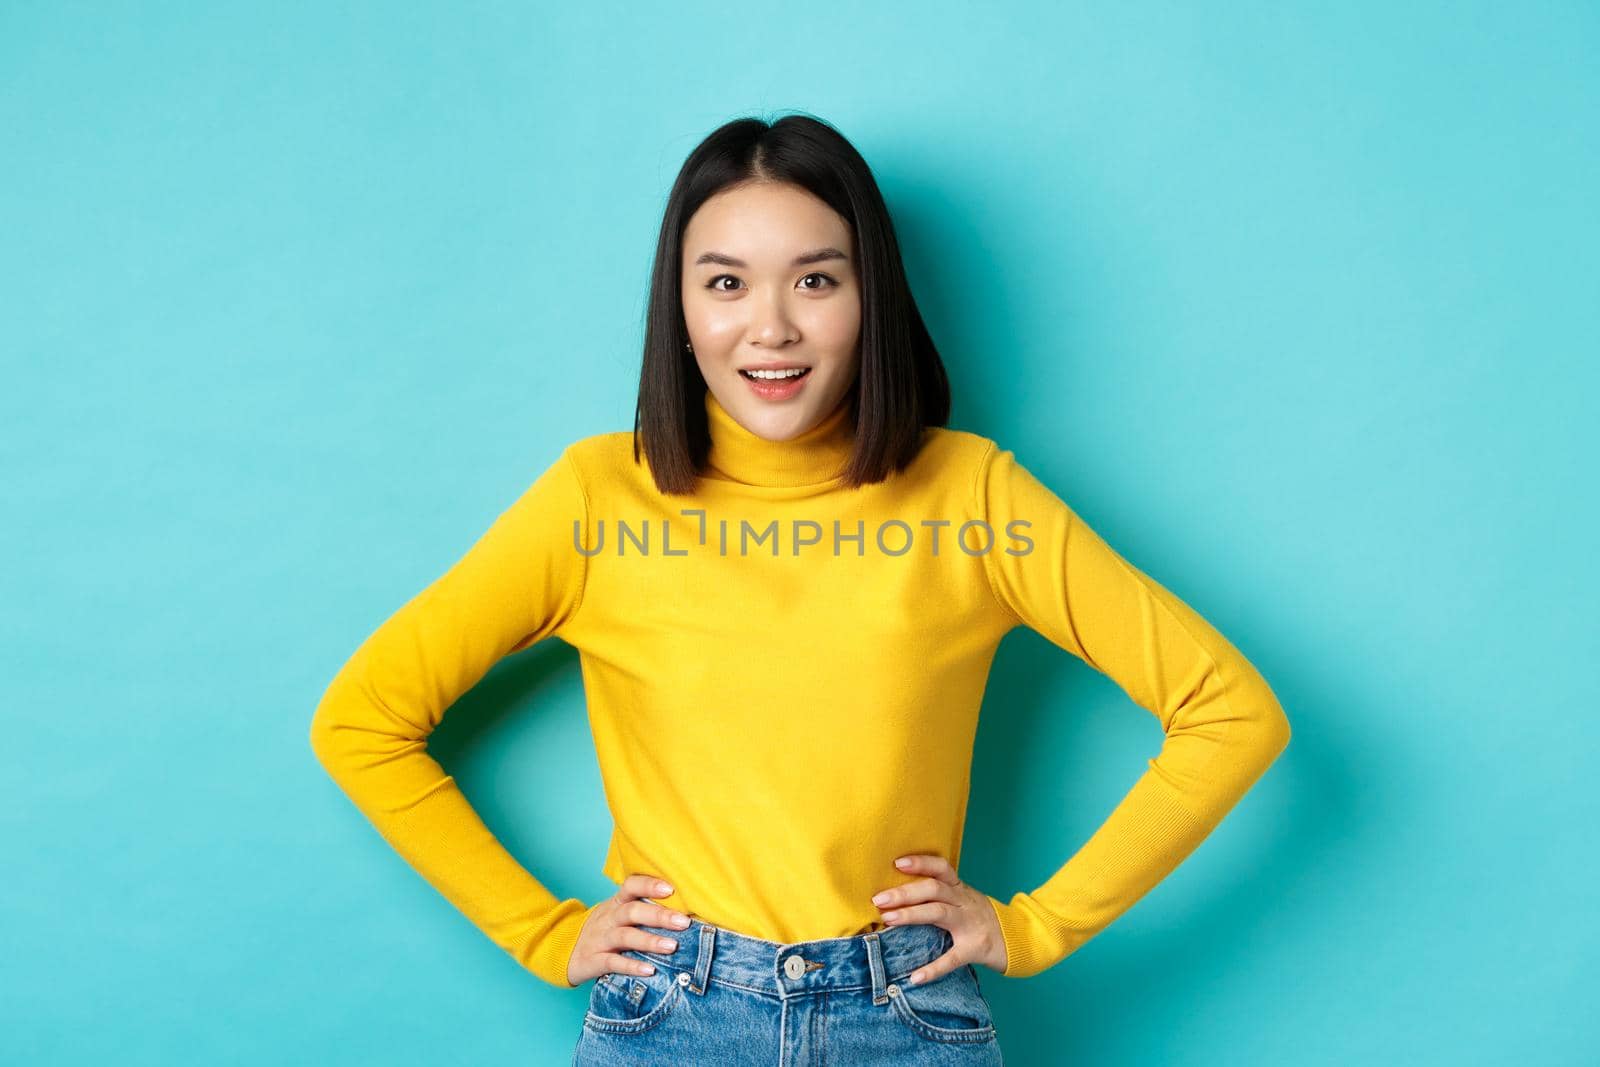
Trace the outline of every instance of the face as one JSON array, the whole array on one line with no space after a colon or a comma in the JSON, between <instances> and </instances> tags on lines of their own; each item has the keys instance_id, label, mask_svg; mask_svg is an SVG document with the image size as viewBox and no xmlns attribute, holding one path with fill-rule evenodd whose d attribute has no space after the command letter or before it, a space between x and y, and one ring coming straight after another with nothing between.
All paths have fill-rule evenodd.
<instances>
[{"instance_id":1,"label":"face","mask_svg":"<svg viewBox=\"0 0 1600 1067\"><path fill-rule=\"evenodd\" d=\"M747 430L770 440L788 440L815 426L841 403L857 377L861 303L851 229L844 219L808 191L790 184L761 182L726 189L707 200L691 217L683 238L682 300L689 337L699 369L716 400ZM805 370L799 378L772 379L747 373L764 368Z\"/></svg>"}]
</instances>

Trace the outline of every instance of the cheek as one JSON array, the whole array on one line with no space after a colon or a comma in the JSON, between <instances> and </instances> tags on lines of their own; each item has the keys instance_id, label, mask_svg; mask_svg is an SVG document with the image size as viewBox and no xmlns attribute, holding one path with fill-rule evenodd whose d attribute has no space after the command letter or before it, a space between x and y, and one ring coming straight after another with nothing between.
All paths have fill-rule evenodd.
<instances>
[{"instance_id":1,"label":"cheek","mask_svg":"<svg viewBox=\"0 0 1600 1067\"><path fill-rule=\"evenodd\" d=\"M834 317L823 324L814 334L821 345L841 359L849 359L855 351L860 334L860 325L859 316Z\"/></svg>"},{"instance_id":2,"label":"cheek","mask_svg":"<svg viewBox=\"0 0 1600 1067\"><path fill-rule=\"evenodd\" d=\"M720 318L701 323L698 335L701 339L696 351L703 349L707 355L725 362L733 357L746 333L745 327L740 323Z\"/></svg>"},{"instance_id":3,"label":"cheek","mask_svg":"<svg viewBox=\"0 0 1600 1067\"><path fill-rule=\"evenodd\" d=\"M684 311L686 324L697 351L704 349L710 354L736 346L745 332L745 326L741 318L720 307L694 307L686 305Z\"/></svg>"},{"instance_id":4,"label":"cheek","mask_svg":"<svg viewBox=\"0 0 1600 1067\"><path fill-rule=\"evenodd\" d=\"M807 331L816 342L830 349L843 351L851 349L859 335L860 327L860 313L859 302L854 300L837 299L818 305L807 326Z\"/></svg>"}]
</instances>

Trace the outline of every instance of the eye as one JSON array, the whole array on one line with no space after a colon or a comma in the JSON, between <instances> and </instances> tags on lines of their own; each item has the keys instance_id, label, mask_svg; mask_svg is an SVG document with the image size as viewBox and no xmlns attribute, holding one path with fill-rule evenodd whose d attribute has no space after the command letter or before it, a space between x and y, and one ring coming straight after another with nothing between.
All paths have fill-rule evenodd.
<instances>
[{"instance_id":1,"label":"eye","mask_svg":"<svg viewBox=\"0 0 1600 1067\"><path fill-rule=\"evenodd\" d=\"M812 278L820 278L827 282L827 286L803 286L803 288L814 290L831 286L836 287L839 283L829 275L821 272L812 272L802 277L801 281ZM718 283L723 279L727 279L737 282L738 278L728 274L718 274L707 281L706 288L723 292L730 292L735 290L720 287Z\"/></svg>"}]
</instances>

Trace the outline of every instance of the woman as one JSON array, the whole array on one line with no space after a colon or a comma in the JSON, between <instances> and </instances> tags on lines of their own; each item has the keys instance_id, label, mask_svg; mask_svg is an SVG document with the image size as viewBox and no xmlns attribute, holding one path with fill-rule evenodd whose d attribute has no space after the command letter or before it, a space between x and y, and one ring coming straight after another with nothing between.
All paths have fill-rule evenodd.
<instances>
[{"instance_id":1,"label":"woman","mask_svg":"<svg viewBox=\"0 0 1600 1067\"><path fill-rule=\"evenodd\" d=\"M311 735L319 760L388 841L462 912L527 969L559 987L594 980L576 1062L809 1062L874 1063L1001 1062L976 965L1014 978L1040 973L1102 930L1188 855L1286 746L1290 730L1273 692L1237 649L1189 607L1114 552L1063 502L990 438L948 428L947 375L909 291L889 216L866 163L829 124L798 114L771 123L741 118L715 131L688 158L673 188L658 241L635 430L593 435L568 446L459 561L373 632L338 673L318 708ZM1000 901L957 876L975 727L991 660L1002 636L1024 624L1107 675L1162 724L1163 749L1087 844L1039 888ZM620 890L594 905L554 896L499 845L425 746L445 710L504 656L553 635L579 649L591 725L614 829L603 870Z\"/></svg>"}]
</instances>

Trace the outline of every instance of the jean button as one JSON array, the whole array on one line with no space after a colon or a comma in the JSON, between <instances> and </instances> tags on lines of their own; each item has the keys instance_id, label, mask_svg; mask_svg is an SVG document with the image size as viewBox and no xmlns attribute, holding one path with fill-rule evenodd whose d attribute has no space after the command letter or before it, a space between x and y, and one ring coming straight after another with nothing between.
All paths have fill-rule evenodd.
<instances>
[{"instance_id":1,"label":"jean button","mask_svg":"<svg viewBox=\"0 0 1600 1067\"><path fill-rule=\"evenodd\" d=\"M783 966L785 974L791 979L799 979L805 972L805 962L799 955L791 955L785 959Z\"/></svg>"}]
</instances>

